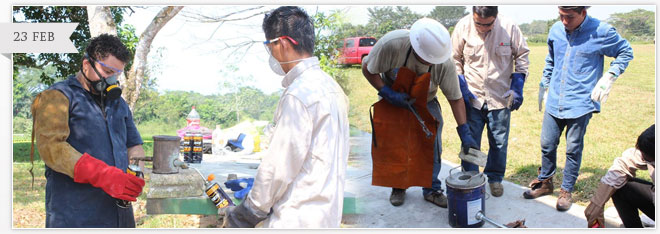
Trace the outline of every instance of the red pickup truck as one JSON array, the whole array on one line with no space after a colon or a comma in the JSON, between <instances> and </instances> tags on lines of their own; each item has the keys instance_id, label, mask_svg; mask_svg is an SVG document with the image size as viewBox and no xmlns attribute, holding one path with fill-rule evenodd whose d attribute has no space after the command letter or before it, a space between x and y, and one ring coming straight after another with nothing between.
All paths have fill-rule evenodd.
<instances>
[{"instance_id":1,"label":"red pickup truck","mask_svg":"<svg viewBox=\"0 0 660 234\"><path fill-rule=\"evenodd\" d=\"M341 52L338 61L339 64L348 65L358 64L362 64L362 59L367 56L377 41L377 39L372 37L352 37L350 38L345 38L341 44L340 48Z\"/></svg>"}]
</instances>

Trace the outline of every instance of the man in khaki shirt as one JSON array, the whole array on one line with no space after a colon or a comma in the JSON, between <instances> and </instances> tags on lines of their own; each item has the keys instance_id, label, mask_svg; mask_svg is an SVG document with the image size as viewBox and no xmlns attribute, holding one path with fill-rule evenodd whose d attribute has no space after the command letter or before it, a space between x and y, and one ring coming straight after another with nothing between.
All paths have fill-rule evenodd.
<instances>
[{"instance_id":1,"label":"man in khaki shirt","mask_svg":"<svg viewBox=\"0 0 660 234\"><path fill-rule=\"evenodd\" d=\"M498 14L497 6L473 6L473 14L465 16L458 22L452 35L453 57L466 106L468 124L472 134L480 148L482 133L485 125L487 127L489 146L488 159L484 172L488 177L491 193L495 197L502 196L503 188L501 184L505 171L507 150L511 111L516 110L520 107L523 101L522 91L529 63L528 58L529 50L522 34L518 26L508 19ZM462 160L463 169L470 171L479 171L478 166Z\"/></svg>"},{"instance_id":2,"label":"man in khaki shirt","mask_svg":"<svg viewBox=\"0 0 660 234\"><path fill-rule=\"evenodd\" d=\"M399 68L404 67L410 69L418 75L430 72L431 77L427 100L427 107L432 116L438 121L438 125L434 147L433 174L431 188L423 188L424 199L441 207L447 208L447 200L442 190L441 181L438 177L441 164L441 135L443 123L440 106L436 97L438 86L442 91L449 103L458 126L457 130L463 145L476 149L476 143L471 135L466 122L465 109L455 69L450 58L451 49L449 32L439 23L433 19L424 18L415 22L410 30L403 29L391 31L378 40L367 57L363 60L362 67L363 75L378 92L379 96L396 106L403 108L408 98L407 94L394 91L391 88ZM390 198L391 204L395 206L403 205L406 188L393 188ZM415 40L416 44L410 41Z\"/></svg>"},{"instance_id":3,"label":"man in khaki shirt","mask_svg":"<svg viewBox=\"0 0 660 234\"><path fill-rule=\"evenodd\" d=\"M655 178L655 123L643 132L638 138L635 148L629 148L622 153L622 156L615 159L612 165L601 179L599 184L584 212L587 221L588 227L604 227L604 205L611 197L618 214L626 228L642 228L643 224L639 216L640 211L652 219L654 219L655 211L655 190L654 186ZM650 175L651 181L647 181L636 177L637 170L648 170Z\"/></svg>"}]
</instances>

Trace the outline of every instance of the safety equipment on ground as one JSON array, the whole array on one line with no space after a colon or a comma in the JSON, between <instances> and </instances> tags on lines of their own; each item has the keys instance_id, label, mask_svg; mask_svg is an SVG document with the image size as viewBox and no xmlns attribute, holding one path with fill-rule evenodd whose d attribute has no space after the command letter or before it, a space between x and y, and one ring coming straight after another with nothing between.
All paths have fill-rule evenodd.
<instances>
[{"instance_id":1,"label":"safety equipment on ground","mask_svg":"<svg viewBox=\"0 0 660 234\"><path fill-rule=\"evenodd\" d=\"M389 86L385 85L379 90L378 95L382 97L390 103L394 105L395 106L403 108L407 108L409 99L410 97L408 94L400 92L395 91L391 88Z\"/></svg>"},{"instance_id":2,"label":"safety equipment on ground","mask_svg":"<svg viewBox=\"0 0 660 234\"><path fill-rule=\"evenodd\" d=\"M609 185L605 184L601 182L593 195L589 204L586 208L584 212L585 216L587 220L588 227L593 227L595 226L600 227L604 227L604 206L605 204L615 192L616 190L615 188Z\"/></svg>"},{"instance_id":3,"label":"safety equipment on ground","mask_svg":"<svg viewBox=\"0 0 660 234\"><path fill-rule=\"evenodd\" d=\"M543 109L543 105L545 100L547 96L548 87L547 86L542 80L539 84L538 103L539 111L541 112Z\"/></svg>"},{"instance_id":4,"label":"safety equipment on ground","mask_svg":"<svg viewBox=\"0 0 660 234\"><path fill-rule=\"evenodd\" d=\"M467 83L463 74L459 74L458 76L461 92L465 103L465 107L467 111L471 106L471 99L476 99L476 96L471 92L469 90Z\"/></svg>"},{"instance_id":5,"label":"safety equipment on ground","mask_svg":"<svg viewBox=\"0 0 660 234\"><path fill-rule=\"evenodd\" d=\"M518 110L523 102L523 89L525 78L525 74L521 73L511 73L511 80L510 89L504 94L504 98L508 100L507 103L507 107L511 110Z\"/></svg>"},{"instance_id":6,"label":"safety equipment on ground","mask_svg":"<svg viewBox=\"0 0 660 234\"><path fill-rule=\"evenodd\" d=\"M456 128L462 143L461 146L462 151L466 154L469 154L469 150L470 148L477 149L479 148L471 132L468 123L463 123L465 124L460 125Z\"/></svg>"},{"instance_id":7,"label":"safety equipment on ground","mask_svg":"<svg viewBox=\"0 0 660 234\"><path fill-rule=\"evenodd\" d=\"M428 18L423 18L416 21L411 27L409 36L411 44L416 54L428 63L435 64L441 64L448 60L451 55L451 48L452 50L450 34L447 29L440 23L435 20Z\"/></svg>"},{"instance_id":8,"label":"safety equipment on ground","mask_svg":"<svg viewBox=\"0 0 660 234\"><path fill-rule=\"evenodd\" d=\"M598 81L591 94L591 99L596 102L599 102L601 105L605 103L611 90L612 85L616 80L618 77L614 74L610 72L606 72Z\"/></svg>"},{"instance_id":9,"label":"safety equipment on ground","mask_svg":"<svg viewBox=\"0 0 660 234\"><path fill-rule=\"evenodd\" d=\"M235 192L234 197L238 199L244 199L252 187L254 182L254 178L243 178L239 179L229 180L224 183L226 187L230 189ZM241 186L241 183L245 183L246 187Z\"/></svg>"},{"instance_id":10,"label":"safety equipment on ground","mask_svg":"<svg viewBox=\"0 0 660 234\"><path fill-rule=\"evenodd\" d=\"M95 187L100 188L112 197L129 201L136 201L136 199L142 191L145 184L144 180L136 176L125 173L118 168L108 165L104 162L91 156L85 152L77 162L74 168L74 182L79 183L88 183Z\"/></svg>"}]
</instances>

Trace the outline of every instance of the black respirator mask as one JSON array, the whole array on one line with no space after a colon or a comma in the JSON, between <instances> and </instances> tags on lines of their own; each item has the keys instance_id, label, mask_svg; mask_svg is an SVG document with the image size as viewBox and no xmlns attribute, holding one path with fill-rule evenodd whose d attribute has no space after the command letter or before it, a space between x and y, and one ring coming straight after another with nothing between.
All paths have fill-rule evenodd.
<instances>
[{"instance_id":1,"label":"black respirator mask","mask_svg":"<svg viewBox=\"0 0 660 234\"><path fill-rule=\"evenodd\" d=\"M105 67L112 68L110 69L117 70L102 63L97 61L86 54L85 57L90 63L92 68L97 75L101 79L96 81L92 81L88 79L84 72L81 72L87 81L90 82L94 90L95 90L111 100L119 98L123 92L119 86L118 77L121 73L121 71L116 72L114 75L107 77L102 76L95 67L94 63L98 63ZM82 71L82 65L81 68Z\"/></svg>"}]
</instances>

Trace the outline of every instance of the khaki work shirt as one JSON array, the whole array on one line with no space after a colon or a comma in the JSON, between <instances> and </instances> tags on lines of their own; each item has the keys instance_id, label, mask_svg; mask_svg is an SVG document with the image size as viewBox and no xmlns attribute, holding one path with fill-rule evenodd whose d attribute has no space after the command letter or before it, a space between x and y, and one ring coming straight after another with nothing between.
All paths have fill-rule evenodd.
<instances>
[{"instance_id":1,"label":"khaki work shirt","mask_svg":"<svg viewBox=\"0 0 660 234\"><path fill-rule=\"evenodd\" d=\"M382 77L384 83L390 86L394 83L395 75L393 70L404 66L407 53L411 45L409 37L409 30L401 29L392 31L383 36L374 46L367 57L363 61L362 66L366 66L368 71L373 74L384 74ZM462 98L455 68L450 58L445 63L432 65L430 86L427 101L431 101L436 97L438 86L448 100L456 100ZM412 50L405 66L413 71L419 76L429 71L429 66L422 64L414 55Z\"/></svg>"},{"instance_id":2,"label":"khaki work shirt","mask_svg":"<svg viewBox=\"0 0 660 234\"><path fill-rule=\"evenodd\" d=\"M494 110L506 108L507 104L504 94L510 89L511 77L515 66L515 73L523 73L527 77L529 62L528 58L529 50L519 27L507 18L498 15L491 30L481 35L475 26L472 14L468 14L457 23L452 35L453 57L457 73L464 75L469 89L478 99L472 101L472 107L480 109L486 102L489 110Z\"/></svg>"},{"instance_id":3,"label":"khaki work shirt","mask_svg":"<svg viewBox=\"0 0 660 234\"><path fill-rule=\"evenodd\" d=\"M643 160L642 156L640 151L634 148L629 148L622 153L621 157L615 158L613 165L609 168L606 174L601 178L601 182L610 186L614 187L615 189L619 189L625 185L629 180L631 178L636 176L636 170L648 170L653 183L655 183L655 175L654 164L648 163Z\"/></svg>"}]
</instances>

